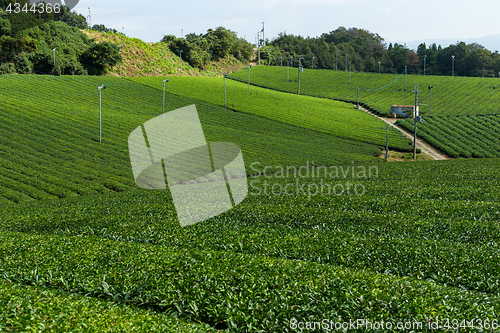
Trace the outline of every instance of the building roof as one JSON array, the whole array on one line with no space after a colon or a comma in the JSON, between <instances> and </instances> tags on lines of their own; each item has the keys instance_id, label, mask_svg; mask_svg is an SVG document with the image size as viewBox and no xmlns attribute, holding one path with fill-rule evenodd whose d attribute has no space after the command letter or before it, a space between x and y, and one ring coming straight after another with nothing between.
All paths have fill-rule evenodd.
<instances>
[{"instance_id":1,"label":"building roof","mask_svg":"<svg viewBox=\"0 0 500 333\"><path fill-rule=\"evenodd\" d=\"M393 105L391 106L398 107L404 107L413 108L416 106L412 105Z\"/></svg>"}]
</instances>

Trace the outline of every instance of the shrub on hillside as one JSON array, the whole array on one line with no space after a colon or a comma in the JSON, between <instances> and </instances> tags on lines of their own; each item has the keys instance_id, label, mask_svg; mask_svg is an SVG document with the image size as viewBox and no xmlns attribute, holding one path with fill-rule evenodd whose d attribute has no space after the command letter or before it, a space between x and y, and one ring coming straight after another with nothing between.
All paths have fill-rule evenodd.
<instances>
[{"instance_id":1,"label":"shrub on hillside","mask_svg":"<svg viewBox=\"0 0 500 333\"><path fill-rule=\"evenodd\" d=\"M24 54L19 54L21 55L17 55L14 57L15 65L15 69L17 73L22 74L29 74L32 72L33 68L33 64L30 60L28 56Z\"/></svg>"},{"instance_id":2,"label":"shrub on hillside","mask_svg":"<svg viewBox=\"0 0 500 333\"><path fill-rule=\"evenodd\" d=\"M122 59L117 45L107 42L103 42L99 43L94 43L82 54L80 58L80 62L90 75L100 75L105 72L108 68L113 66L119 63Z\"/></svg>"},{"instance_id":3,"label":"shrub on hillside","mask_svg":"<svg viewBox=\"0 0 500 333\"><path fill-rule=\"evenodd\" d=\"M15 65L12 63L4 63L0 64L0 75L5 74L14 74L15 72Z\"/></svg>"}]
</instances>

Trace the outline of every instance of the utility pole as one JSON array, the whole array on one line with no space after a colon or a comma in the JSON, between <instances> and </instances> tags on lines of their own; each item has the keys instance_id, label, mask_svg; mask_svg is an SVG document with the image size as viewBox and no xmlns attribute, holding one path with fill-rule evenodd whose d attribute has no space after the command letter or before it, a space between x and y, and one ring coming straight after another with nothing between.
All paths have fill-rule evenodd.
<instances>
[{"instance_id":1,"label":"utility pole","mask_svg":"<svg viewBox=\"0 0 500 333\"><path fill-rule=\"evenodd\" d=\"M346 56L346 60L345 71L347 72L348 71L347 66L347 59L348 55L347 52L345 56Z\"/></svg>"},{"instance_id":2,"label":"utility pole","mask_svg":"<svg viewBox=\"0 0 500 333\"><path fill-rule=\"evenodd\" d=\"M258 45L257 43L258 49L258 63L260 67L260 31L258 31L257 35Z\"/></svg>"},{"instance_id":3,"label":"utility pole","mask_svg":"<svg viewBox=\"0 0 500 333\"><path fill-rule=\"evenodd\" d=\"M263 46L266 46L265 40L265 36L264 31L265 31L264 26L265 22L262 22L262 30L261 30L263 38Z\"/></svg>"},{"instance_id":4,"label":"utility pole","mask_svg":"<svg viewBox=\"0 0 500 333\"><path fill-rule=\"evenodd\" d=\"M92 8L88 7L89 15L88 14L89 20L89 31L92 30L91 17L91 9Z\"/></svg>"},{"instance_id":5,"label":"utility pole","mask_svg":"<svg viewBox=\"0 0 500 333\"><path fill-rule=\"evenodd\" d=\"M381 61L378 61L379 69L379 75L381 71Z\"/></svg>"},{"instance_id":6,"label":"utility pole","mask_svg":"<svg viewBox=\"0 0 500 333\"><path fill-rule=\"evenodd\" d=\"M413 159L416 159L416 148L417 128L417 119L423 122L423 120L420 120L418 109L418 106L421 105L425 105L423 104L419 104L418 100L418 93L422 91L419 91L418 88L418 84L415 85L415 90L411 92L414 92L415 94L415 98L414 117L414 134L413 153Z\"/></svg>"},{"instance_id":7,"label":"utility pole","mask_svg":"<svg viewBox=\"0 0 500 333\"><path fill-rule=\"evenodd\" d=\"M165 82L169 82L169 79L165 79L164 81L163 79L163 114L162 114L164 118L165 108Z\"/></svg>"},{"instance_id":8,"label":"utility pole","mask_svg":"<svg viewBox=\"0 0 500 333\"><path fill-rule=\"evenodd\" d=\"M301 61L303 58L302 54L301 56L300 54L299 58L298 75L298 95L300 95L300 73L302 69L301 62Z\"/></svg>"},{"instance_id":9,"label":"utility pole","mask_svg":"<svg viewBox=\"0 0 500 333\"><path fill-rule=\"evenodd\" d=\"M280 56L281 64L280 66L283 66L283 58L284 57Z\"/></svg>"},{"instance_id":10,"label":"utility pole","mask_svg":"<svg viewBox=\"0 0 500 333\"><path fill-rule=\"evenodd\" d=\"M386 147L385 158L387 161L388 157L388 145L389 135L389 131L390 125L387 125L386 143Z\"/></svg>"},{"instance_id":11,"label":"utility pole","mask_svg":"<svg viewBox=\"0 0 500 333\"><path fill-rule=\"evenodd\" d=\"M427 55L424 55L424 74L423 74L425 77L426 69L426 59Z\"/></svg>"}]
</instances>

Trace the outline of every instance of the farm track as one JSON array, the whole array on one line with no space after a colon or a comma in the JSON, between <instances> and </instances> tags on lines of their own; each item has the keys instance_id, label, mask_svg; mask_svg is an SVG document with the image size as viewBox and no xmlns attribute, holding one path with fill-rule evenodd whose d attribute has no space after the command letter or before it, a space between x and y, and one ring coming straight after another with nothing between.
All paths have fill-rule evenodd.
<instances>
[{"instance_id":1,"label":"farm track","mask_svg":"<svg viewBox=\"0 0 500 333\"><path fill-rule=\"evenodd\" d=\"M417 138L416 142L417 148L421 149L422 153L424 153L430 156L435 160L445 160L449 158L447 158L441 154L436 150L428 145ZM413 140L413 135L409 133L403 129L397 126L389 120L386 118L381 117L360 106L360 109L365 112L374 116L380 119L389 125L395 128L405 135L407 137Z\"/></svg>"}]
</instances>

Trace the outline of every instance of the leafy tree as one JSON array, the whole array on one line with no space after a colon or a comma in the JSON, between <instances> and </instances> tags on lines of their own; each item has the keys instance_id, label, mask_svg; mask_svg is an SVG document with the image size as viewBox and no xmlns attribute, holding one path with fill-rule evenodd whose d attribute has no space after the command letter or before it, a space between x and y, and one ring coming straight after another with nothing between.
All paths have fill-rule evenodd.
<instances>
[{"instance_id":1,"label":"leafy tree","mask_svg":"<svg viewBox=\"0 0 500 333\"><path fill-rule=\"evenodd\" d=\"M337 69L345 69L345 55L348 54L348 62L352 64L352 69L372 71L378 71L378 61L384 64L383 70L392 71L391 63L387 57L387 51L382 37L362 29L341 27L333 31L323 34L319 37L314 38L289 35L285 33L281 33L278 38L274 39L270 44L276 47L280 50L282 56L290 60L298 55L303 55L304 59L302 63L306 67L312 66L312 57L314 57L314 68L324 68L333 69L337 60ZM293 64L297 65L296 60Z\"/></svg>"},{"instance_id":2,"label":"leafy tree","mask_svg":"<svg viewBox=\"0 0 500 333\"><path fill-rule=\"evenodd\" d=\"M79 14L74 11L72 13L68 7L64 6L62 6L60 15L57 17L56 21L60 21L68 25L68 26L72 26L76 27L80 29L87 29L88 27L87 21L85 17L83 15Z\"/></svg>"},{"instance_id":3,"label":"leafy tree","mask_svg":"<svg viewBox=\"0 0 500 333\"><path fill-rule=\"evenodd\" d=\"M80 60L83 66L88 72L88 74L93 75L100 75L105 72L108 67L111 67L119 63L122 59L117 45L107 42L102 42L100 43L92 43L90 47L81 55Z\"/></svg>"},{"instance_id":4,"label":"leafy tree","mask_svg":"<svg viewBox=\"0 0 500 333\"><path fill-rule=\"evenodd\" d=\"M107 27L103 24L96 24L92 26L91 30L106 33L116 33L119 32L115 29L109 28Z\"/></svg>"},{"instance_id":5,"label":"leafy tree","mask_svg":"<svg viewBox=\"0 0 500 333\"><path fill-rule=\"evenodd\" d=\"M214 30L210 28L206 34L202 34L198 35L193 33L186 35L186 38L178 38L172 35L167 35L162 38L161 42L166 43L171 51L178 56L182 50L182 58L190 63L192 67L202 68L210 63L210 61L216 61L222 58L226 58L232 56L241 61L249 61L253 50L253 46L243 39L237 37L235 33L223 27L219 27Z\"/></svg>"},{"instance_id":6,"label":"leafy tree","mask_svg":"<svg viewBox=\"0 0 500 333\"><path fill-rule=\"evenodd\" d=\"M11 33L11 24L10 22L3 13L0 12L0 37L4 36L5 35L10 35Z\"/></svg>"},{"instance_id":7,"label":"leafy tree","mask_svg":"<svg viewBox=\"0 0 500 333\"><path fill-rule=\"evenodd\" d=\"M395 43L393 47L389 50L388 49L388 54L391 59L393 63L393 65L397 73L400 73L404 71L406 65L407 68L410 63L409 58L410 50L405 46L407 45L403 45L396 43Z\"/></svg>"},{"instance_id":8,"label":"leafy tree","mask_svg":"<svg viewBox=\"0 0 500 333\"><path fill-rule=\"evenodd\" d=\"M235 33L223 27L217 27L215 30L209 29L207 34L203 37L211 41L211 51L213 60L217 60L221 58L226 58L235 51L236 41L237 43L237 37Z\"/></svg>"}]
</instances>

